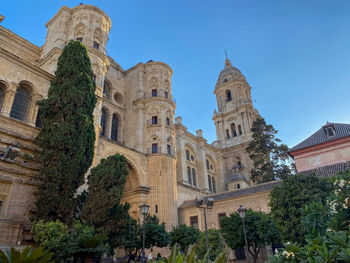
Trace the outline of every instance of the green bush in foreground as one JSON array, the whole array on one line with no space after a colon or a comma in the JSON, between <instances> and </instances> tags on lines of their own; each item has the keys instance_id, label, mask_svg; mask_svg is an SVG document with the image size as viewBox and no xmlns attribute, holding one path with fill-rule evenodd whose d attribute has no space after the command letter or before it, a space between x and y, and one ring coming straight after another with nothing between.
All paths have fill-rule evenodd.
<instances>
[{"instance_id":1,"label":"green bush in foreground","mask_svg":"<svg viewBox=\"0 0 350 263\"><path fill-rule=\"evenodd\" d=\"M4 252L0 250L0 263L53 263L52 258L52 253L49 253L48 251L41 247L37 248L26 247L23 251L18 250L12 247L11 249Z\"/></svg>"}]
</instances>

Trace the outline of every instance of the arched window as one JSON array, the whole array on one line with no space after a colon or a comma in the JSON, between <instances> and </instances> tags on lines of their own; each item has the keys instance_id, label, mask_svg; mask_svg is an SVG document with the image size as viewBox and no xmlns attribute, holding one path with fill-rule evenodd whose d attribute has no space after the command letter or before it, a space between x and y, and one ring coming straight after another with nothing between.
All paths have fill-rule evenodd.
<instances>
[{"instance_id":1,"label":"arched window","mask_svg":"<svg viewBox=\"0 0 350 263\"><path fill-rule=\"evenodd\" d=\"M189 184L191 185L192 183L191 173L191 169L188 165L187 169L188 183Z\"/></svg>"},{"instance_id":2,"label":"arched window","mask_svg":"<svg viewBox=\"0 0 350 263\"><path fill-rule=\"evenodd\" d=\"M105 80L104 82L103 93L106 99L110 100L111 98L111 85L108 80Z\"/></svg>"},{"instance_id":3,"label":"arched window","mask_svg":"<svg viewBox=\"0 0 350 263\"><path fill-rule=\"evenodd\" d=\"M5 98L6 88L5 84L4 84L0 82L0 111L1 111L4 101Z\"/></svg>"},{"instance_id":4,"label":"arched window","mask_svg":"<svg viewBox=\"0 0 350 263\"><path fill-rule=\"evenodd\" d=\"M216 193L216 187L215 178L213 175L212 180L212 189L213 193Z\"/></svg>"},{"instance_id":5,"label":"arched window","mask_svg":"<svg viewBox=\"0 0 350 263\"><path fill-rule=\"evenodd\" d=\"M190 161L190 155L189 150L186 150L186 160Z\"/></svg>"},{"instance_id":6,"label":"arched window","mask_svg":"<svg viewBox=\"0 0 350 263\"><path fill-rule=\"evenodd\" d=\"M242 135L242 130L241 125L238 125L238 129L239 135Z\"/></svg>"},{"instance_id":7,"label":"arched window","mask_svg":"<svg viewBox=\"0 0 350 263\"><path fill-rule=\"evenodd\" d=\"M231 129L233 137L236 137L237 135L236 128L234 123L231 124Z\"/></svg>"},{"instance_id":8,"label":"arched window","mask_svg":"<svg viewBox=\"0 0 350 263\"><path fill-rule=\"evenodd\" d=\"M208 181L209 191L212 192L212 182L211 177L212 176L208 175Z\"/></svg>"},{"instance_id":9,"label":"arched window","mask_svg":"<svg viewBox=\"0 0 350 263\"><path fill-rule=\"evenodd\" d=\"M192 180L193 178L192 182L193 180L193 185L196 186L197 186L196 181L196 172L194 168L192 168Z\"/></svg>"},{"instance_id":10,"label":"arched window","mask_svg":"<svg viewBox=\"0 0 350 263\"><path fill-rule=\"evenodd\" d=\"M230 139L230 134L228 129L226 129L226 135L227 139Z\"/></svg>"},{"instance_id":11,"label":"arched window","mask_svg":"<svg viewBox=\"0 0 350 263\"><path fill-rule=\"evenodd\" d=\"M106 130L107 116L107 112L105 108L102 108L101 119L100 123L102 128L101 135L101 136L105 136L106 134Z\"/></svg>"},{"instance_id":12,"label":"arched window","mask_svg":"<svg viewBox=\"0 0 350 263\"><path fill-rule=\"evenodd\" d=\"M116 114L113 114L112 120L111 135L111 140L117 141L118 139L118 130L119 122L118 118Z\"/></svg>"},{"instance_id":13,"label":"arched window","mask_svg":"<svg viewBox=\"0 0 350 263\"><path fill-rule=\"evenodd\" d=\"M20 85L17 89L16 95L15 96L10 114L10 117L16 119L23 121L25 121L27 118L28 111L30 103L31 98L30 97L30 93L29 88L25 86L27 85L21 84Z\"/></svg>"},{"instance_id":14,"label":"arched window","mask_svg":"<svg viewBox=\"0 0 350 263\"><path fill-rule=\"evenodd\" d=\"M209 160L207 158L206 161L206 166L208 171L210 168L209 164Z\"/></svg>"},{"instance_id":15,"label":"arched window","mask_svg":"<svg viewBox=\"0 0 350 263\"><path fill-rule=\"evenodd\" d=\"M232 99L231 93L229 89L228 91L227 89L226 94L227 101L231 101Z\"/></svg>"},{"instance_id":16,"label":"arched window","mask_svg":"<svg viewBox=\"0 0 350 263\"><path fill-rule=\"evenodd\" d=\"M36 124L35 122L36 127L41 128L42 128L41 114L42 114L40 110L39 109L37 115L36 120Z\"/></svg>"}]
</instances>

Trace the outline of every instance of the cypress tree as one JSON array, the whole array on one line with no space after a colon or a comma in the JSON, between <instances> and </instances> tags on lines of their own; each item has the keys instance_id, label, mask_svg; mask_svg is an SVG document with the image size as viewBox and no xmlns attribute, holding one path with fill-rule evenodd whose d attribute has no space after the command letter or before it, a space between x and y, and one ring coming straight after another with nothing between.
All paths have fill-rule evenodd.
<instances>
[{"instance_id":1,"label":"cypress tree","mask_svg":"<svg viewBox=\"0 0 350 263\"><path fill-rule=\"evenodd\" d=\"M129 205L128 203L122 205L120 203L126 183L128 172L128 166L127 159L122 155L116 154L104 159L102 159L100 164L93 168L90 173L88 182L89 186L87 199L82 209L81 218L88 224L93 227L99 233L107 237L111 248L115 248L122 245L126 234L126 226L131 219L128 213Z\"/></svg>"},{"instance_id":2,"label":"cypress tree","mask_svg":"<svg viewBox=\"0 0 350 263\"><path fill-rule=\"evenodd\" d=\"M53 220L58 219L67 224L71 224L75 205L74 196L79 186L83 184L85 175L92 162L94 151L95 134L93 122L93 111L96 104L95 89L95 84L92 79L93 74L90 61L85 46L78 41L70 41L64 49L58 60L57 68L48 93L48 98L38 102L43 126L35 141L40 148L38 158L42 165L40 172L37 178L40 183L38 188L39 194L36 204L37 208L37 218L45 220Z\"/></svg>"}]
</instances>

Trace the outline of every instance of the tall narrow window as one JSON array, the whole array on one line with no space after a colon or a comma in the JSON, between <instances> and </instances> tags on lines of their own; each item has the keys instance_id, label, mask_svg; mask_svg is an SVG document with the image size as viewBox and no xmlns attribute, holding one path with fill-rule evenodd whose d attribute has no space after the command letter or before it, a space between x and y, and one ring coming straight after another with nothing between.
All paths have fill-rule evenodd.
<instances>
[{"instance_id":1,"label":"tall narrow window","mask_svg":"<svg viewBox=\"0 0 350 263\"><path fill-rule=\"evenodd\" d=\"M112 120L111 135L111 139L115 141L119 140L118 139L118 128L119 124L118 117L117 118L116 114L113 114Z\"/></svg>"},{"instance_id":2,"label":"tall narrow window","mask_svg":"<svg viewBox=\"0 0 350 263\"><path fill-rule=\"evenodd\" d=\"M188 150L186 150L186 160L189 161L190 161L190 154Z\"/></svg>"},{"instance_id":3,"label":"tall narrow window","mask_svg":"<svg viewBox=\"0 0 350 263\"><path fill-rule=\"evenodd\" d=\"M197 186L196 179L196 172L194 168L192 168L192 173L193 185L196 186Z\"/></svg>"},{"instance_id":4,"label":"tall narrow window","mask_svg":"<svg viewBox=\"0 0 350 263\"><path fill-rule=\"evenodd\" d=\"M238 125L238 129L239 135L242 135L242 130L241 125Z\"/></svg>"},{"instance_id":5,"label":"tall narrow window","mask_svg":"<svg viewBox=\"0 0 350 263\"><path fill-rule=\"evenodd\" d=\"M227 101L231 101L232 99L232 98L230 90L227 90L226 93Z\"/></svg>"},{"instance_id":6,"label":"tall narrow window","mask_svg":"<svg viewBox=\"0 0 350 263\"><path fill-rule=\"evenodd\" d=\"M159 144L156 143L152 144L152 153L158 153L158 145Z\"/></svg>"},{"instance_id":7,"label":"tall narrow window","mask_svg":"<svg viewBox=\"0 0 350 263\"><path fill-rule=\"evenodd\" d=\"M157 116L152 116L152 125L154 125L158 123Z\"/></svg>"},{"instance_id":8,"label":"tall narrow window","mask_svg":"<svg viewBox=\"0 0 350 263\"><path fill-rule=\"evenodd\" d=\"M41 113L41 112L39 109L37 115L36 120L36 124L35 122L36 127L41 128L42 128Z\"/></svg>"},{"instance_id":9,"label":"tall narrow window","mask_svg":"<svg viewBox=\"0 0 350 263\"><path fill-rule=\"evenodd\" d=\"M96 82L96 75L94 73L92 76L92 81L95 82Z\"/></svg>"},{"instance_id":10,"label":"tall narrow window","mask_svg":"<svg viewBox=\"0 0 350 263\"><path fill-rule=\"evenodd\" d=\"M170 119L168 118L166 118L166 125L169 126L170 126Z\"/></svg>"},{"instance_id":11,"label":"tall narrow window","mask_svg":"<svg viewBox=\"0 0 350 263\"><path fill-rule=\"evenodd\" d=\"M226 135L227 139L230 139L230 133L228 129L226 129Z\"/></svg>"},{"instance_id":12,"label":"tall narrow window","mask_svg":"<svg viewBox=\"0 0 350 263\"><path fill-rule=\"evenodd\" d=\"M105 136L106 134L106 129L107 117L107 113L106 109L102 108L101 116L101 120L100 123L102 129L101 132L101 136Z\"/></svg>"},{"instance_id":13,"label":"tall narrow window","mask_svg":"<svg viewBox=\"0 0 350 263\"><path fill-rule=\"evenodd\" d=\"M192 185L191 170L191 169L188 165L187 169L188 183L188 184Z\"/></svg>"},{"instance_id":14,"label":"tall narrow window","mask_svg":"<svg viewBox=\"0 0 350 263\"><path fill-rule=\"evenodd\" d=\"M23 121L27 120L27 115L29 107L30 101L30 94L29 90L25 87L21 85L17 88L16 96L15 94L15 96L10 114L10 117L16 119Z\"/></svg>"},{"instance_id":15,"label":"tall narrow window","mask_svg":"<svg viewBox=\"0 0 350 263\"><path fill-rule=\"evenodd\" d=\"M213 175L212 180L212 187L213 193L216 193L216 185L215 178Z\"/></svg>"},{"instance_id":16,"label":"tall narrow window","mask_svg":"<svg viewBox=\"0 0 350 263\"><path fill-rule=\"evenodd\" d=\"M236 128L234 123L231 124L231 129L233 137L236 137L237 135Z\"/></svg>"},{"instance_id":17,"label":"tall narrow window","mask_svg":"<svg viewBox=\"0 0 350 263\"><path fill-rule=\"evenodd\" d=\"M108 80L105 80L103 88L103 95L104 95L106 99L110 100L111 98L111 85Z\"/></svg>"},{"instance_id":18,"label":"tall narrow window","mask_svg":"<svg viewBox=\"0 0 350 263\"><path fill-rule=\"evenodd\" d=\"M211 177L212 176L208 175L208 181L209 191L212 192L212 184Z\"/></svg>"},{"instance_id":19,"label":"tall narrow window","mask_svg":"<svg viewBox=\"0 0 350 263\"><path fill-rule=\"evenodd\" d=\"M155 213L158 213L158 205L156 203L155 208Z\"/></svg>"},{"instance_id":20,"label":"tall narrow window","mask_svg":"<svg viewBox=\"0 0 350 263\"><path fill-rule=\"evenodd\" d=\"M167 154L169 154L170 156L171 152L171 147L168 143L167 148Z\"/></svg>"},{"instance_id":21,"label":"tall narrow window","mask_svg":"<svg viewBox=\"0 0 350 263\"><path fill-rule=\"evenodd\" d=\"M5 97L6 87L4 84L0 83L0 111L1 111Z\"/></svg>"},{"instance_id":22,"label":"tall narrow window","mask_svg":"<svg viewBox=\"0 0 350 263\"><path fill-rule=\"evenodd\" d=\"M157 97L157 89L152 89L152 97Z\"/></svg>"},{"instance_id":23,"label":"tall narrow window","mask_svg":"<svg viewBox=\"0 0 350 263\"><path fill-rule=\"evenodd\" d=\"M99 43L95 41L93 43L93 48L98 49L99 49Z\"/></svg>"},{"instance_id":24,"label":"tall narrow window","mask_svg":"<svg viewBox=\"0 0 350 263\"><path fill-rule=\"evenodd\" d=\"M210 168L209 161L210 160L206 159L206 167L208 171Z\"/></svg>"},{"instance_id":25,"label":"tall narrow window","mask_svg":"<svg viewBox=\"0 0 350 263\"><path fill-rule=\"evenodd\" d=\"M198 216L191 216L190 219L190 226L196 229L198 229Z\"/></svg>"},{"instance_id":26,"label":"tall narrow window","mask_svg":"<svg viewBox=\"0 0 350 263\"><path fill-rule=\"evenodd\" d=\"M165 98L168 98L168 93L169 92L165 91Z\"/></svg>"}]
</instances>

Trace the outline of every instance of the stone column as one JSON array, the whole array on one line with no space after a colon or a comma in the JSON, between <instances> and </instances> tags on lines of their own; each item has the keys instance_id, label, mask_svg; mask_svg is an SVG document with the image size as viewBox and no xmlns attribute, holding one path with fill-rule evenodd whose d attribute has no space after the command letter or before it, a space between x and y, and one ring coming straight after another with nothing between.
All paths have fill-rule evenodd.
<instances>
[{"instance_id":1,"label":"stone column","mask_svg":"<svg viewBox=\"0 0 350 263\"><path fill-rule=\"evenodd\" d=\"M2 115L8 117L10 117L10 113L12 108L12 106L16 92L17 88L17 84L13 82L11 82L10 85L11 86L7 89L4 100L2 110L0 113Z\"/></svg>"},{"instance_id":2,"label":"stone column","mask_svg":"<svg viewBox=\"0 0 350 263\"><path fill-rule=\"evenodd\" d=\"M37 105L37 102L43 98L42 95L38 94L35 94L32 98L31 104L29 109L28 118L29 125L34 126L35 128L37 116L39 108L39 105Z\"/></svg>"}]
</instances>

